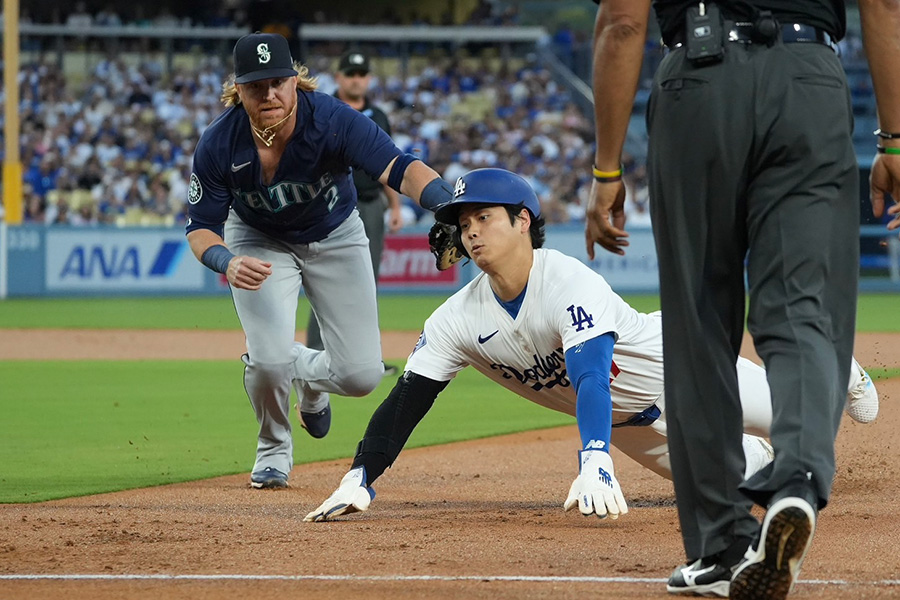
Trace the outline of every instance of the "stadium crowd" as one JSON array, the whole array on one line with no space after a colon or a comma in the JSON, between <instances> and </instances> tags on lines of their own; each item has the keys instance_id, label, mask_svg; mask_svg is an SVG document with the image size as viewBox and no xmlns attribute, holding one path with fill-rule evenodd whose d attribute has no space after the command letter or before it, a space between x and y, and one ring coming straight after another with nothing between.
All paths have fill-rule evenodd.
<instances>
[{"instance_id":1,"label":"stadium crowd","mask_svg":"<svg viewBox=\"0 0 900 600\"><path fill-rule=\"evenodd\" d=\"M184 220L192 152L205 126L223 109L219 97L227 67L211 58L194 71L178 70L168 79L152 62L132 67L113 57L100 63L81 86L73 87L54 64L34 64L23 67L20 105L25 191L25 217L28 222L67 224L173 224ZM482 166L498 166L525 174L538 192L550 223L580 219L590 180L592 125L545 69L529 63L513 69L501 61L476 65L449 57L406 77L392 75L372 81L372 98L390 114L395 140L402 149L419 155L451 181L466 170ZM333 59L317 58L310 64L323 92L333 92ZM430 217L408 201L409 222Z\"/></svg>"}]
</instances>

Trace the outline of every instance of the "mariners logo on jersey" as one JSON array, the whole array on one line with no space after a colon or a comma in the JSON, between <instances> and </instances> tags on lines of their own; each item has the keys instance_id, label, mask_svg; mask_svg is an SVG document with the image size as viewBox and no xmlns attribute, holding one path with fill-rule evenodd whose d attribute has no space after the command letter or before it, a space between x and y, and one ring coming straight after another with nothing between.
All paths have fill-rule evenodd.
<instances>
[{"instance_id":1,"label":"mariners logo on jersey","mask_svg":"<svg viewBox=\"0 0 900 600\"><path fill-rule=\"evenodd\" d=\"M196 174L192 173L190 179L188 200L190 204L197 204L200 200L202 198L203 192L202 186Z\"/></svg>"},{"instance_id":2,"label":"mariners logo on jersey","mask_svg":"<svg viewBox=\"0 0 900 600\"><path fill-rule=\"evenodd\" d=\"M262 43L257 46L257 51L259 59L259 64L264 64L269 62L271 58L271 54L267 43Z\"/></svg>"}]
</instances>

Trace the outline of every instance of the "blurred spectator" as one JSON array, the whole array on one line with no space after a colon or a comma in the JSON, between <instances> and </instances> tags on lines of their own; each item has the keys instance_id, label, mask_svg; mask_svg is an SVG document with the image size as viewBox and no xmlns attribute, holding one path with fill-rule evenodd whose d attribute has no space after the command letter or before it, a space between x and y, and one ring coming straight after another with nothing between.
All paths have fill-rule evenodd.
<instances>
[{"instance_id":1,"label":"blurred spectator","mask_svg":"<svg viewBox=\"0 0 900 600\"><path fill-rule=\"evenodd\" d=\"M75 4L74 11L70 13L66 19L66 26L72 28L81 28L90 27L93 23L93 17L87 12L85 2L80 1Z\"/></svg>"}]
</instances>

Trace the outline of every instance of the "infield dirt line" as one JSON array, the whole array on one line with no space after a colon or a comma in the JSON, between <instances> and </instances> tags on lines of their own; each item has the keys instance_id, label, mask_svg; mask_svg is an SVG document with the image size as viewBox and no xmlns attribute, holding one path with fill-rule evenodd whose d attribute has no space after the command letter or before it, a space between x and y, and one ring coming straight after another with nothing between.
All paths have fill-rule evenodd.
<instances>
[{"instance_id":1,"label":"infield dirt line","mask_svg":"<svg viewBox=\"0 0 900 600\"><path fill-rule=\"evenodd\" d=\"M456 582L467 581L492 582L504 581L512 582L565 583L666 583L666 578L616 577L567 576L531 576L477 575L455 576L430 575L300 575L197 574L191 575L167 574L0 574L0 580L19 581L34 581L45 580L68 581L90 580L105 581L222 581L237 580L260 581L325 581L370 582L425 581ZM885 580L869 582L853 582L845 580L797 580L798 585L841 586L900 586L900 580Z\"/></svg>"}]
</instances>

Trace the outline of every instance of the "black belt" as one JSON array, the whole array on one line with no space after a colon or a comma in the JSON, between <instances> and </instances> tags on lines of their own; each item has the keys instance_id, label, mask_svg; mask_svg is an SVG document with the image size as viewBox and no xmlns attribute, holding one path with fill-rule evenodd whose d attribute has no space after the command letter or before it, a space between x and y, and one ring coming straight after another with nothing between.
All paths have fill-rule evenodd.
<instances>
[{"instance_id":1,"label":"black belt","mask_svg":"<svg viewBox=\"0 0 900 600\"><path fill-rule=\"evenodd\" d=\"M661 410L654 404L649 407L640 413L633 414L630 418L623 422L612 425L612 428L630 426L649 426L661 416Z\"/></svg>"},{"instance_id":2,"label":"black belt","mask_svg":"<svg viewBox=\"0 0 900 600\"><path fill-rule=\"evenodd\" d=\"M834 48L835 44L834 38L828 33L809 25L794 23L781 25L781 43L819 43ZM726 22L725 29L726 41L749 44L758 43L765 43L760 37L752 23L741 22L731 23ZM671 41L667 44L668 48L673 49L681 46L684 41L684 31L679 31L673 37Z\"/></svg>"}]
</instances>

